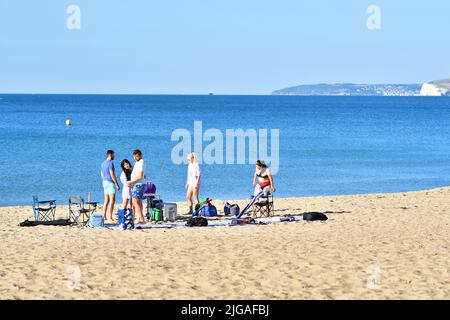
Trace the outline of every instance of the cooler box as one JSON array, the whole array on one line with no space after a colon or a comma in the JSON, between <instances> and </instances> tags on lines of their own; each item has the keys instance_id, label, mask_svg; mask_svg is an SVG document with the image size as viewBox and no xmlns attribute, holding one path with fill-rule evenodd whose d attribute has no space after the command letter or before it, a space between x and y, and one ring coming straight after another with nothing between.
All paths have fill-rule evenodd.
<instances>
[{"instance_id":1,"label":"cooler box","mask_svg":"<svg viewBox=\"0 0 450 320\"><path fill-rule=\"evenodd\" d=\"M170 221L174 222L176 220L177 212L177 204L173 203L163 203L163 215L164 221Z\"/></svg>"},{"instance_id":2,"label":"cooler box","mask_svg":"<svg viewBox=\"0 0 450 320\"><path fill-rule=\"evenodd\" d=\"M103 228L104 226L104 218L102 214L95 212L93 213L92 213L90 217L88 226L92 228Z\"/></svg>"}]
</instances>

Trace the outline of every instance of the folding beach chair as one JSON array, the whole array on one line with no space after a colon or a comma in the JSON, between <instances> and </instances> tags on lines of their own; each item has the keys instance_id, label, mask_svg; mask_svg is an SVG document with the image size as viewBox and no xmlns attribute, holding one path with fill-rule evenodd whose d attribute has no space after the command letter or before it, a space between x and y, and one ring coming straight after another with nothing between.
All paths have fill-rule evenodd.
<instances>
[{"instance_id":1,"label":"folding beach chair","mask_svg":"<svg viewBox=\"0 0 450 320\"><path fill-rule=\"evenodd\" d=\"M253 211L253 216L256 217L270 217L274 215L274 207L273 194L269 192L269 193L262 194L257 201L255 201L252 207L251 211Z\"/></svg>"},{"instance_id":2,"label":"folding beach chair","mask_svg":"<svg viewBox=\"0 0 450 320\"><path fill-rule=\"evenodd\" d=\"M37 196L33 196L33 207L34 217L36 222L41 221L54 221L55 219L56 204L56 200L52 200L40 201L39 200Z\"/></svg>"},{"instance_id":3,"label":"folding beach chair","mask_svg":"<svg viewBox=\"0 0 450 320\"><path fill-rule=\"evenodd\" d=\"M87 202L85 203L83 198L78 196L79 197L69 197L69 219L73 224L77 224L86 225L89 221L91 214L96 211L97 206L99 202ZM93 208L85 208L85 204L91 206Z\"/></svg>"}]
</instances>

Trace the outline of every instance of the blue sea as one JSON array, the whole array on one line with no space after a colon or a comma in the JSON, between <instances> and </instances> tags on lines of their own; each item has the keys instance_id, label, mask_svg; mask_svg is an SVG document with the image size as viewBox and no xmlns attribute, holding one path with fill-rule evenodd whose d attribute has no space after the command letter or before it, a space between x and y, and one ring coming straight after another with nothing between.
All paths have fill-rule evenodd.
<instances>
[{"instance_id":1,"label":"blue sea","mask_svg":"<svg viewBox=\"0 0 450 320\"><path fill-rule=\"evenodd\" d=\"M34 194L43 199L56 199L58 204L66 204L69 196L78 195L86 197L90 191L93 200L102 201L103 197L99 170L108 148L116 151L116 174L120 175L120 161L125 158L132 160L132 149L141 149L148 166L148 176L156 185L164 201L181 201L185 196L186 164L174 164L171 154L178 141L172 141L171 136L175 129L185 129L194 134L194 121L202 121L203 131L214 128L225 134L226 129L269 129L269 154L271 154L270 129L279 129L279 169L275 177L276 195L282 197L398 192L432 188L450 185L450 99L426 97L327 97L259 96L109 95L0 95L0 205L30 205ZM246 154L245 164L202 164L201 196L216 199L247 198L252 191L253 164ZM65 123L68 118L72 124L69 128ZM203 141L203 149L210 142Z\"/></svg>"}]
</instances>

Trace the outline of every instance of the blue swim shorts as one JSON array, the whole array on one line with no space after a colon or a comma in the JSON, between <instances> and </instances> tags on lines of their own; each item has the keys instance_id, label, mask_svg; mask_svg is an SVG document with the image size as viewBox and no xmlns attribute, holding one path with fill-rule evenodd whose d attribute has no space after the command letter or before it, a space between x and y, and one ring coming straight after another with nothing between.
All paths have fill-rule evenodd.
<instances>
[{"instance_id":1,"label":"blue swim shorts","mask_svg":"<svg viewBox=\"0 0 450 320\"><path fill-rule=\"evenodd\" d=\"M135 199L142 199L144 198L144 194L145 184L141 183L137 183L139 184L135 184L132 189L132 198Z\"/></svg>"},{"instance_id":2,"label":"blue swim shorts","mask_svg":"<svg viewBox=\"0 0 450 320\"><path fill-rule=\"evenodd\" d=\"M106 195L116 194L116 187L114 183L109 181L103 181L103 187L105 196Z\"/></svg>"}]
</instances>

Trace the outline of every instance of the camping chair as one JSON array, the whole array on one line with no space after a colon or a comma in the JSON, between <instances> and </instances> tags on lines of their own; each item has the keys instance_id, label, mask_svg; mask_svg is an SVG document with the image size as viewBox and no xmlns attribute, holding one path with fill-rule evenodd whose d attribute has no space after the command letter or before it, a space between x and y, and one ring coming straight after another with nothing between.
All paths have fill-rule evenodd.
<instances>
[{"instance_id":1,"label":"camping chair","mask_svg":"<svg viewBox=\"0 0 450 320\"><path fill-rule=\"evenodd\" d=\"M95 213L98 203L99 202L89 202L85 203L83 197L69 197L69 220L74 224L78 224L85 225L89 222L90 216L94 211ZM85 204L89 205L90 208L85 208ZM81 222L79 221L81 217Z\"/></svg>"},{"instance_id":2,"label":"camping chair","mask_svg":"<svg viewBox=\"0 0 450 320\"><path fill-rule=\"evenodd\" d=\"M33 207L34 217L36 222L41 221L54 221L55 219L56 204L56 200L53 200L39 201L37 196L33 196Z\"/></svg>"},{"instance_id":3,"label":"camping chair","mask_svg":"<svg viewBox=\"0 0 450 320\"><path fill-rule=\"evenodd\" d=\"M251 211L253 211L253 216L256 217L270 217L274 215L274 207L273 194L270 192L262 195L260 197L257 202L255 201L252 207Z\"/></svg>"}]
</instances>

